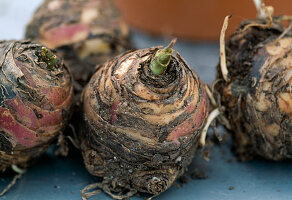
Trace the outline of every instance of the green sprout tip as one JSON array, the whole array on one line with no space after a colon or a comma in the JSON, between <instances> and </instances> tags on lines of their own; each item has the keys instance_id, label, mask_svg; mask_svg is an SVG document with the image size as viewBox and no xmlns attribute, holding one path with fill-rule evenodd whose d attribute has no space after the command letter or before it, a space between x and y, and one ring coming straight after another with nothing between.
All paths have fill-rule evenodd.
<instances>
[{"instance_id":1,"label":"green sprout tip","mask_svg":"<svg viewBox=\"0 0 292 200\"><path fill-rule=\"evenodd\" d=\"M45 47L42 47L41 54L41 60L47 64L48 69L52 70L56 64L57 60L55 59L57 58L56 55L53 54L50 50Z\"/></svg>"},{"instance_id":2,"label":"green sprout tip","mask_svg":"<svg viewBox=\"0 0 292 200\"><path fill-rule=\"evenodd\" d=\"M172 53L173 53L173 47L176 42L176 38L172 40L168 46L161 50L158 50L153 57L150 64L150 69L152 73L153 74L157 76L160 75L162 75L165 71L170 62Z\"/></svg>"}]
</instances>

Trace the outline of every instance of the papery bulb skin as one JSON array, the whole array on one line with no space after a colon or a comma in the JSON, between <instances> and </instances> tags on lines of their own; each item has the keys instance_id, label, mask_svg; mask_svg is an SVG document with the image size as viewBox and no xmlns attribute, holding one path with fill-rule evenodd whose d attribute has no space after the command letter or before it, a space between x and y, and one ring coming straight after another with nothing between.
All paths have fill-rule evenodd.
<instances>
[{"instance_id":1,"label":"papery bulb skin","mask_svg":"<svg viewBox=\"0 0 292 200\"><path fill-rule=\"evenodd\" d=\"M66 125L71 113L71 107L73 95L73 88L72 79L68 69L63 63L61 59L56 56L48 48L36 43L28 41L0 41L0 170L4 170L12 165L17 165L23 167L27 167L30 161L40 156L49 146L62 132Z\"/></svg>"},{"instance_id":2,"label":"papery bulb skin","mask_svg":"<svg viewBox=\"0 0 292 200\"><path fill-rule=\"evenodd\" d=\"M75 84L75 93L82 92L82 87L88 83L89 79L94 72L97 66L117 55L132 48L129 39L129 29L119 14L112 1L108 0L81 0L46 0L40 6L27 26L25 37L39 42L57 51L58 55L63 58L66 65L70 68L74 79L78 85Z\"/></svg>"},{"instance_id":3,"label":"papery bulb skin","mask_svg":"<svg viewBox=\"0 0 292 200\"><path fill-rule=\"evenodd\" d=\"M74 93L74 97L73 106L74 112L70 121L77 133L81 127L80 123L83 110L81 104L81 94L85 86L89 81L91 77L98 67L117 55L128 50L132 49L130 38L130 33L129 29L111 0L45 0L36 11L26 28L26 32L25 37L45 45L52 49L56 50L57 55L63 58L65 65L69 67L73 77ZM71 129L66 129L65 134L68 135L72 133Z\"/></svg>"},{"instance_id":4,"label":"papery bulb skin","mask_svg":"<svg viewBox=\"0 0 292 200\"><path fill-rule=\"evenodd\" d=\"M225 113L229 120L232 127L234 142L234 147L239 159L244 161L249 160L256 156L260 156L274 161L292 158L292 120L291 122L292 112L291 80L292 74L292 34L291 30L282 36L279 36L286 30L279 21L281 17L274 17L272 27L264 29L258 26L254 26L242 31L247 24L267 24L267 20L247 20L243 22L238 29L229 39L226 46L227 63L227 67L229 71L230 82L220 81L216 84L216 90L221 100L221 104L227 108ZM218 66L217 79L222 80L222 75Z\"/></svg>"},{"instance_id":5,"label":"papery bulb skin","mask_svg":"<svg viewBox=\"0 0 292 200\"><path fill-rule=\"evenodd\" d=\"M183 174L187 166L191 161L197 149L201 132L208 116L208 100L203 84L178 53L170 56L169 63L163 73L159 74L152 73L151 65L159 48L154 47L123 54L106 63L96 71L85 89L83 98L84 108L84 129L80 135L81 141L81 147L85 164L91 174L104 178L103 184L113 192L122 192L126 190L133 190L157 195L168 189L177 178Z\"/></svg>"}]
</instances>

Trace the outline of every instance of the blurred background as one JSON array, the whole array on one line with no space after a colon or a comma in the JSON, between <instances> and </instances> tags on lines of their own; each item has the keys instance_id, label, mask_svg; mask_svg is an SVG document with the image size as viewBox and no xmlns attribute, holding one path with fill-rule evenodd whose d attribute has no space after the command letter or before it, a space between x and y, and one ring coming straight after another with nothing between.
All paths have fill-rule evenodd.
<instances>
[{"instance_id":1,"label":"blurred background","mask_svg":"<svg viewBox=\"0 0 292 200\"><path fill-rule=\"evenodd\" d=\"M233 0L150 0L114 0L117 6L120 10L124 18L131 27L149 34L159 36L175 36L184 39L195 41L218 41L222 24L225 16L230 14L234 15L233 16L226 34L232 33L241 21L247 18L256 18L256 9L252 0L243 0L239 1ZM9 25L9 30L0 32L0 37L20 38L23 34L25 25L24 21L29 21L31 14L42 1L40 0L0 0L0 23ZM292 15L292 0L265 0L266 5L272 5L275 10L275 15L283 14ZM4 22L9 18L9 24Z\"/></svg>"},{"instance_id":2,"label":"blurred background","mask_svg":"<svg viewBox=\"0 0 292 200\"><path fill-rule=\"evenodd\" d=\"M256 9L252 0L172 0L147 0L143 1L131 0L115 0L115 1L126 21L135 28L157 35L170 35L195 41L203 40L206 41L218 41L222 24L225 16L231 14L233 15L227 34L232 33L241 21L248 18L253 19L256 17ZM283 14L290 15L292 14L292 0L267 0L263 2L267 5L272 5L275 10L275 15Z\"/></svg>"}]
</instances>

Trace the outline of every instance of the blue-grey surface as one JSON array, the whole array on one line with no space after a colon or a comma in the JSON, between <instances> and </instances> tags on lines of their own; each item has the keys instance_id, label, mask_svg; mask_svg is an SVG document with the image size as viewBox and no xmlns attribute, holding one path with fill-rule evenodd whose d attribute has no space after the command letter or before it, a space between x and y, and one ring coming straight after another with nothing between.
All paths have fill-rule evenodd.
<instances>
[{"instance_id":1,"label":"blue-grey surface","mask_svg":"<svg viewBox=\"0 0 292 200\"><path fill-rule=\"evenodd\" d=\"M283 200L292 199L292 162L286 162L277 163L260 160L244 163L240 163L236 161L231 151L229 143L224 143L220 146L214 146L211 150L209 163L199 158L193 162L192 168L199 168L209 177L206 179L194 179L188 178L188 183L178 187L173 187L155 199L168 200L175 200L180 199L191 200L195 199L202 200L238 200L255 199L260 200L279 199ZM4 200L77 200L81 199L80 192L86 185L94 182L95 178L88 174L78 153L72 154L67 158L58 158L48 153L34 166L29 170L5 196L0 198ZM25 25L29 20L33 11L42 0L0 0L0 39L20 39L24 31ZM196 71L205 82L211 83L215 75L214 69L218 59L218 45L205 43L190 43L179 41L175 47L187 61ZM133 36L134 42L138 48L149 47L168 43L169 39L153 38L136 32ZM0 190L11 180L12 176L3 173L0 177ZM90 199L111 199L102 193ZM143 199L136 197L132 199Z\"/></svg>"}]
</instances>

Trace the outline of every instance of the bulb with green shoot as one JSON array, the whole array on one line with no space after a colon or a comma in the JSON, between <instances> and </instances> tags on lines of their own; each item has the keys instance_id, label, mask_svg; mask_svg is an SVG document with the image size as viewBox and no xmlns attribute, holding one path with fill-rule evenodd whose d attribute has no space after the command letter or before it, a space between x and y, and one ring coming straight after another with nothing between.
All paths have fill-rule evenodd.
<instances>
[{"instance_id":1,"label":"bulb with green shoot","mask_svg":"<svg viewBox=\"0 0 292 200\"><path fill-rule=\"evenodd\" d=\"M195 153L208 121L208 100L204 85L179 54L172 49L175 39L165 48L155 47L124 53L101 66L92 77L83 94L84 110L84 126L80 135L81 149L87 170L93 175L104 178L102 182L90 185L83 190L83 197L89 197L91 193L86 190L97 186L116 199L125 199L139 192L157 195L168 189L184 172L186 168L190 163Z\"/></svg>"}]
</instances>

